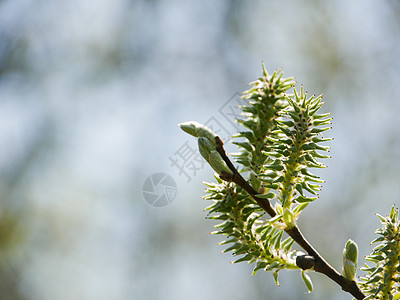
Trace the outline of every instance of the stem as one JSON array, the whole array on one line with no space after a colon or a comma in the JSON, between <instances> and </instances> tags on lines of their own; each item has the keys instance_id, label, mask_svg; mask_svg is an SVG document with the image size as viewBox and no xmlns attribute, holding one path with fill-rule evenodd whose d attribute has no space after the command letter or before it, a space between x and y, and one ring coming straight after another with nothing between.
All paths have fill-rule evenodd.
<instances>
[{"instance_id":1,"label":"stem","mask_svg":"<svg viewBox=\"0 0 400 300\"><path fill-rule=\"evenodd\" d=\"M241 187L256 200L257 204L262 208L272 217L276 215L275 211L268 200L260 198L254 195L258 194L248 183L241 175L234 166L230 160L227 156L225 151L223 147L223 142L217 135L216 140L216 149L219 153L232 172L234 174L228 177L222 176L221 179L228 181L232 181Z\"/></svg>"},{"instance_id":2,"label":"stem","mask_svg":"<svg viewBox=\"0 0 400 300\"><path fill-rule=\"evenodd\" d=\"M344 277L339 273L318 253L304 237L296 225L295 227L289 230L285 230L287 234L293 238L307 253L315 258L314 270L321 273L326 275L342 287L342 291L343 290L350 293L357 299L364 299L365 296L360 289L355 281L350 281Z\"/></svg>"},{"instance_id":3,"label":"stem","mask_svg":"<svg viewBox=\"0 0 400 300\"><path fill-rule=\"evenodd\" d=\"M293 228L285 231L292 239L296 241L298 245L302 247L307 253L315 258L314 271L324 274L340 285L343 290L353 295L355 298L360 300L365 298L365 295L364 295L355 281L351 281L345 278L330 265L311 245L304 237L296 225ZM272 217L276 216L276 213L268 200L260 198L255 195L259 194L254 189L242 176L237 170L227 156L223 146L222 140L218 137L216 137L216 149L219 153L230 169L232 171L233 175L227 177L223 176L222 180L232 181L245 190L252 198L256 200L257 204L267 212Z\"/></svg>"}]
</instances>

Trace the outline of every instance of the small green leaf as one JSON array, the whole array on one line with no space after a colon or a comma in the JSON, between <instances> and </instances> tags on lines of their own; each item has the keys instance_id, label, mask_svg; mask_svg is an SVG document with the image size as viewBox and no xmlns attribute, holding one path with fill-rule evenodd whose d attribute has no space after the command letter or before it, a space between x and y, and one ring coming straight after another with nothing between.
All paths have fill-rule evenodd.
<instances>
[{"instance_id":1,"label":"small green leaf","mask_svg":"<svg viewBox=\"0 0 400 300\"><path fill-rule=\"evenodd\" d=\"M263 269L265 269L266 268L268 264L266 262L262 261L261 261L257 263L256 266L253 271L252 276L254 276L258 270Z\"/></svg>"},{"instance_id":2,"label":"small green leaf","mask_svg":"<svg viewBox=\"0 0 400 300\"><path fill-rule=\"evenodd\" d=\"M314 195L317 195L317 191L315 190L314 186L306 182L302 182L301 184L303 189L307 190L310 193Z\"/></svg>"},{"instance_id":3,"label":"small green leaf","mask_svg":"<svg viewBox=\"0 0 400 300\"><path fill-rule=\"evenodd\" d=\"M328 117L330 114L331 113L326 113L324 114L319 114L313 115L314 120L315 119L319 119Z\"/></svg>"},{"instance_id":4,"label":"small green leaf","mask_svg":"<svg viewBox=\"0 0 400 300\"><path fill-rule=\"evenodd\" d=\"M364 283L366 284L375 283L380 281L381 280L381 276L377 275L371 278L371 279Z\"/></svg>"},{"instance_id":5,"label":"small green leaf","mask_svg":"<svg viewBox=\"0 0 400 300\"><path fill-rule=\"evenodd\" d=\"M217 244L222 245L223 245L236 242L237 240L237 238L232 238L225 240L220 242L220 243Z\"/></svg>"},{"instance_id":6,"label":"small green leaf","mask_svg":"<svg viewBox=\"0 0 400 300\"><path fill-rule=\"evenodd\" d=\"M248 139L250 143L253 143L255 141L255 137L253 133L254 132L248 131L243 131L238 133L237 137L244 137Z\"/></svg>"},{"instance_id":7,"label":"small green leaf","mask_svg":"<svg viewBox=\"0 0 400 300\"><path fill-rule=\"evenodd\" d=\"M377 213L378 214L376 214L381 221L382 222L386 223L384 222L386 222L386 218Z\"/></svg>"},{"instance_id":8,"label":"small green leaf","mask_svg":"<svg viewBox=\"0 0 400 300\"><path fill-rule=\"evenodd\" d=\"M275 282L277 286L280 286L278 279L278 275L279 269L278 269L274 271L273 272L273 277Z\"/></svg>"},{"instance_id":9,"label":"small green leaf","mask_svg":"<svg viewBox=\"0 0 400 300\"><path fill-rule=\"evenodd\" d=\"M250 181L252 185L253 188L257 191L259 191L261 186L261 182L257 175L252 172L251 174L250 172Z\"/></svg>"},{"instance_id":10,"label":"small green leaf","mask_svg":"<svg viewBox=\"0 0 400 300\"><path fill-rule=\"evenodd\" d=\"M248 254L244 256L233 262L234 264L245 261L248 261L253 258L253 255L252 254Z\"/></svg>"},{"instance_id":11,"label":"small green leaf","mask_svg":"<svg viewBox=\"0 0 400 300\"><path fill-rule=\"evenodd\" d=\"M332 118L327 118L329 119L318 119L313 121L313 125L315 126L328 125L331 123Z\"/></svg>"},{"instance_id":12,"label":"small green leaf","mask_svg":"<svg viewBox=\"0 0 400 300\"><path fill-rule=\"evenodd\" d=\"M255 229L255 233L258 234L262 234L262 232L263 232L269 228L270 228L270 225L268 224L263 226L259 226Z\"/></svg>"},{"instance_id":13,"label":"small green leaf","mask_svg":"<svg viewBox=\"0 0 400 300\"><path fill-rule=\"evenodd\" d=\"M281 165L269 165L268 168L274 170L281 171L285 168Z\"/></svg>"},{"instance_id":14,"label":"small green leaf","mask_svg":"<svg viewBox=\"0 0 400 300\"><path fill-rule=\"evenodd\" d=\"M238 255L243 254L248 251L251 247L248 245L242 245L240 248L235 251L234 252L235 255Z\"/></svg>"},{"instance_id":15,"label":"small green leaf","mask_svg":"<svg viewBox=\"0 0 400 300\"><path fill-rule=\"evenodd\" d=\"M235 244L221 251L221 253L225 253L231 251L232 251L239 248L240 246L241 248L241 244L239 243L235 243Z\"/></svg>"},{"instance_id":16,"label":"small green leaf","mask_svg":"<svg viewBox=\"0 0 400 300\"><path fill-rule=\"evenodd\" d=\"M284 251L288 252L291 248L294 242L294 240L290 237L288 238L282 243L282 247ZM285 241L290 241L288 242Z\"/></svg>"},{"instance_id":17,"label":"small green leaf","mask_svg":"<svg viewBox=\"0 0 400 300\"><path fill-rule=\"evenodd\" d=\"M293 211L293 212L295 215L299 213L305 208L308 206L308 203L302 203L298 205Z\"/></svg>"},{"instance_id":18,"label":"small green leaf","mask_svg":"<svg viewBox=\"0 0 400 300\"><path fill-rule=\"evenodd\" d=\"M308 274L307 275L305 270L302 270L302 278L306 285L309 293L311 293L313 290L313 284L311 280L311 279Z\"/></svg>"},{"instance_id":19,"label":"small green leaf","mask_svg":"<svg viewBox=\"0 0 400 300\"><path fill-rule=\"evenodd\" d=\"M317 197L307 197L299 196L295 198L295 201L302 204L308 204L308 203L313 201L319 198Z\"/></svg>"},{"instance_id":20,"label":"small green leaf","mask_svg":"<svg viewBox=\"0 0 400 300\"><path fill-rule=\"evenodd\" d=\"M328 127L324 128L313 128L311 131L311 133L320 133L328 130L332 128L331 127Z\"/></svg>"},{"instance_id":21,"label":"small green leaf","mask_svg":"<svg viewBox=\"0 0 400 300\"><path fill-rule=\"evenodd\" d=\"M282 218L283 215L281 214L279 214L274 217L266 221L272 224L273 223Z\"/></svg>"},{"instance_id":22,"label":"small green leaf","mask_svg":"<svg viewBox=\"0 0 400 300\"><path fill-rule=\"evenodd\" d=\"M383 267L379 267L377 268L368 276L372 277L378 273L382 272L383 271Z\"/></svg>"},{"instance_id":23,"label":"small green leaf","mask_svg":"<svg viewBox=\"0 0 400 300\"><path fill-rule=\"evenodd\" d=\"M281 264L277 261L275 261L271 264L267 266L269 267L266 268L266 271L270 271L274 269L279 267L280 265Z\"/></svg>"},{"instance_id":24,"label":"small green leaf","mask_svg":"<svg viewBox=\"0 0 400 300\"><path fill-rule=\"evenodd\" d=\"M280 248L281 244L281 240L283 232L284 231L280 231L276 236L276 238L274 246L275 249L280 249L281 247Z\"/></svg>"},{"instance_id":25,"label":"small green leaf","mask_svg":"<svg viewBox=\"0 0 400 300\"><path fill-rule=\"evenodd\" d=\"M254 147L248 142L233 142L233 144L235 144L251 152L252 151L254 151Z\"/></svg>"},{"instance_id":26,"label":"small green leaf","mask_svg":"<svg viewBox=\"0 0 400 300\"><path fill-rule=\"evenodd\" d=\"M304 196L303 191L302 185L298 183L297 183L295 187L295 189L299 192L301 196Z\"/></svg>"},{"instance_id":27,"label":"small green leaf","mask_svg":"<svg viewBox=\"0 0 400 300\"><path fill-rule=\"evenodd\" d=\"M276 195L274 193L270 192L266 194L257 194L256 197L264 199L273 199Z\"/></svg>"}]
</instances>

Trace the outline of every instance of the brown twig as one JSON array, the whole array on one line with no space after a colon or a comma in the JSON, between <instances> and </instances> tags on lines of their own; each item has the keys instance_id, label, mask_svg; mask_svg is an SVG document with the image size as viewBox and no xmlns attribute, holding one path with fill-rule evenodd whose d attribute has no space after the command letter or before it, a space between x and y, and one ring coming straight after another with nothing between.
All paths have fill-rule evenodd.
<instances>
[{"instance_id":1,"label":"brown twig","mask_svg":"<svg viewBox=\"0 0 400 300\"><path fill-rule=\"evenodd\" d=\"M314 271L324 274L341 286L342 290L350 293L357 299L364 299L366 295L364 295L355 281L351 281L345 278L330 265L311 245L304 237L296 225L292 228L284 231L303 248L309 255L314 257ZM243 177L237 170L227 156L222 141L219 137L216 137L216 149L231 170L233 174L222 174L221 179L234 182L245 190L258 204L262 208L272 217L276 216L276 213L268 200L256 196L258 193Z\"/></svg>"},{"instance_id":2,"label":"brown twig","mask_svg":"<svg viewBox=\"0 0 400 300\"><path fill-rule=\"evenodd\" d=\"M216 140L216 149L219 153L230 169L234 175L231 174L227 176L221 176L221 179L228 181L232 181L241 187L255 199L258 205L262 208L272 217L276 215L275 211L268 200L257 197L256 194L258 194L248 183L241 175L234 166L230 160L227 156L224 148L223 147L223 142L217 135Z\"/></svg>"}]
</instances>

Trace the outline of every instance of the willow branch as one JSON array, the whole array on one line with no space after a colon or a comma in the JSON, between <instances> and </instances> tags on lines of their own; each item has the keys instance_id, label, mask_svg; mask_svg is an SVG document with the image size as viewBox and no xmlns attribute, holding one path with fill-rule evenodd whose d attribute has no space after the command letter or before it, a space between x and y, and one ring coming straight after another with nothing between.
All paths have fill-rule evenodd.
<instances>
[{"instance_id":1,"label":"willow branch","mask_svg":"<svg viewBox=\"0 0 400 300\"><path fill-rule=\"evenodd\" d=\"M355 281L351 281L345 278L330 265L311 245L304 237L296 225L292 228L284 231L301 247L311 256L314 257L314 270L327 276L339 285L345 291L350 293L357 299L364 299L365 297ZM237 170L227 156L222 141L219 137L216 137L216 149L219 153L233 174L221 174L221 179L235 183L246 191L257 203L264 210L272 217L276 216L276 213L268 200L256 196L258 193L243 177Z\"/></svg>"}]
</instances>

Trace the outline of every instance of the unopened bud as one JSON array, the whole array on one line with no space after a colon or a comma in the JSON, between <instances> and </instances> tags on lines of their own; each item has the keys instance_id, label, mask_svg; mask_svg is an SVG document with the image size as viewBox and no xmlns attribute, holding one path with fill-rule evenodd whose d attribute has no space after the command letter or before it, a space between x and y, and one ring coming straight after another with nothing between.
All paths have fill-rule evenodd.
<instances>
[{"instance_id":1,"label":"unopened bud","mask_svg":"<svg viewBox=\"0 0 400 300\"><path fill-rule=\"evenodd\" d=\"M197 137L203 137L208 139L213 145L214 146L216 146L216 141L217 135L210 129L204 125L194 121L190 121L188 122L180 123L179 126L180 126L182 130L191 135Z\"/></svg>"},{"instance_id":2,"label":"unopened bud","mask_svg":"<svg viewBox=\"0 0 400 300\"><path fill-rule=\"evenodd\" d=\"M211 151L212 151L216 150L214 146L212 144L208 139L203 137L199 137L198 140L198 144L200 153L207 162L209 162L209 158Z\"/></svg>"},{"instance_id":3,"label":"unopened bud","mask_svg":"<svg viewBox=\"0 0 400 300\"><path fill-rule=\"evenodd\" d=\"M222 175L222 179L226 180L231 177L233 173L229 168L226 163L218 152L208 139L204 137L199 137L198 140L199 151L203 157L210 165L219 175Z\"/></svg>"},{"instance_id":4,"label":"unopened bud","mask_svg":"<svg viewBox=\"0 0 400 300\"><path fill-rule=\"evenodd\" d=\"M342 273L345 278L349 280L354 281L356 276L357 267L358 253L358 248L357 244L353 241L349 239L343 251L343 266Z\"/></svg>"},{"instance_id":5,"label":"unopened bud","mask_svg":"<svg viewBox=\"0 0 400 300\"><path fill-rule=\"evenodd\" d=\"M212 150L209 157L209 163L214 170L220 175L224 175L222 179L227 178L230 176L233 176L233 173L229 168L226 163L222 158L220 154L215 150Z\"/></svg>"},{"instance_id":6,"label":"unopened bud","mask_svg":"<svg viewBox=\"0 0 400 300\"><path fill-rule=\"evenodd\" d=\"M190 122L185 122L178 124L182 130L191 135L197 137L195 129L196 128L196 124L200 124L194 121L188 121Z\"/></svg>"},{"instance_id":7,"label":"unopened bud","mask_svg":"<svg viewBox=\"0 0 400 300\"><path fill-rule=\"evenodd\" d=\"M284 208L283 219L286 225L289 230L293 228L295 225L295 220L293 212L289 209L288 208Z\"/></svg>"},{"instance_id":8,"label":"unopened bud","mask_svg":"<svg viewBox=\"0 0 400 300\"><path fill-rule=\"evenodd\" d=\"M314 267L315 263L315 259L313 256L305 254L300 255L296 256L296 265L302 269L304 270L311 269Z\"/></svg>"}]
</instances>

